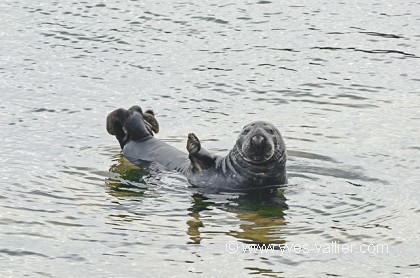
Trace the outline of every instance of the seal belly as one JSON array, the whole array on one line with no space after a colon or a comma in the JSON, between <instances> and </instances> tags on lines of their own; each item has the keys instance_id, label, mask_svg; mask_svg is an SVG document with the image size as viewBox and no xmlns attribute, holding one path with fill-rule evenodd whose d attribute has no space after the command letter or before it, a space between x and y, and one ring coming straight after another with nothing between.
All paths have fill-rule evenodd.
<instances>
[{"instance_id":1,"label":"seal belly","mask_svg":"<svg viewBox=\"0 0 420 278\"><path fill-rule=\"evenodd\" d=\"M130 141L124 146L123 153L132 163L137 164L134 162L139 160L143 161L156 162L162 165L169 170L175 170L185 174L189 170L190 162L187 154L177 149L162 141L151 136L142 140L134 141Z\"/></svg>"}]
</instances>

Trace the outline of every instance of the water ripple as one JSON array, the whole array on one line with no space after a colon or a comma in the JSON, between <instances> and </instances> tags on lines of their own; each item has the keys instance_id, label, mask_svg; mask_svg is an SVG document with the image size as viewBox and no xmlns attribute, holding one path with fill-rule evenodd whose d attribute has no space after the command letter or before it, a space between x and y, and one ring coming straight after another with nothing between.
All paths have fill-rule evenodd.
<instances>
[{"instance_id":1,"label":"water ripple","mask_svg":"<svg viewBox=\"0 0 420 278\"><path fill-rule=\"evenodd\" d=\"M22 250L14 250L4 249L0 249L0 254L5 254L9 256L19 257L24 256L32 256L48 258L48 256L44 255L45 254L30 251Z\"/></svg>"},{"instance_id":2,"label":"water ripple","mask_svg":"<svg viewBox=\"0 0 420 278\"><path fill-rule=\"evenodd\" d=\"M318 47L313 47L310 49L329 50L334 51L347 50L351 50L357 52L361 52L373 54L399 54L403 56L400 58L420 58L420 56L411 53L407 53L403 51L399 50L383 49L373 49L369 50L365 49L361 49L353 47L342 48L338 47L320 47L316 46Z\"/></svg>"}]
</instances>

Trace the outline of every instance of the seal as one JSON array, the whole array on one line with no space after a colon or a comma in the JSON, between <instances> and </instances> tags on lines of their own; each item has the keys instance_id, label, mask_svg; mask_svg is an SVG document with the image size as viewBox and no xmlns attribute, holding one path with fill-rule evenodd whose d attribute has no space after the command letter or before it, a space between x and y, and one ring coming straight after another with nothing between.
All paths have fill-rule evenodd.
<instances>
[{"instance_id":1,"label":"seal","mask_svg":"<svg viewBox=\"0 0 420 278\"><path fill-rule=\"evenodd\" d=\"M110 113L107 118L107 130L111 135L115 135L120 144L126 158L136 165L140 165L146 161L159 163L169 170L174 170L184 174L192 185L198 187L216 188L225 191L249 189L257 189L282 185L287 183L286 164L286 147L283 139L277 128L270 123L263 121L257 121L247 124L242 130L237 139L235 144L225 157L212 154L203 148L199 139L194 133L188 134L187 147L188 154L154 137L154 133L158 133L159 125L152 110L143 111L139 106L133 106L127 110L120 108Z\"/></svg>"}]
</instances>

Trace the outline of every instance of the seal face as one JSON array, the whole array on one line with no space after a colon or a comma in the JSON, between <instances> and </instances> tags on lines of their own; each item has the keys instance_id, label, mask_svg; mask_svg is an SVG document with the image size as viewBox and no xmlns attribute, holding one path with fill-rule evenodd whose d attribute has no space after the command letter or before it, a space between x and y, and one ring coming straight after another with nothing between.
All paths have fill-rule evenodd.
<instances>
[{"instance_id":1,"label":"seal face","mask_svg":"<svg viewBox=\"0 0 420 278\"><path fill-rule=\"evenodd\" d=\"M236 147L240 156L246 161L252 164L262 164L271 160L274 156L276 157L282 154L285 150L285 145L280 133L276 127L270 123L262 121L256 121L245 126L239 136L236 142Z\"/></svg>"}]
</instances>

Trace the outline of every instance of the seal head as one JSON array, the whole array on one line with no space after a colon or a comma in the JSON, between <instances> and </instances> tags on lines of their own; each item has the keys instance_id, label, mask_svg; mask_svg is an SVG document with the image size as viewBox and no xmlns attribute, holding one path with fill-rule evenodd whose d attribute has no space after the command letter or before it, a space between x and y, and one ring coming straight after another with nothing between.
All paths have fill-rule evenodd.
<instances>
[{"instance_id":1,"label":"seal head","mask_svg":"<svg viewBox=\"0 0 420 278\"><path fill-rule=\"evenodd\" d=\"M270 123L263 121L256 121L245 126L241 132L236 142L236 147L240 156L246 161L252 164L264 164L274 159L278 159L285 151L285 144L278 129Z\"/></svg>"}]
</instances>

